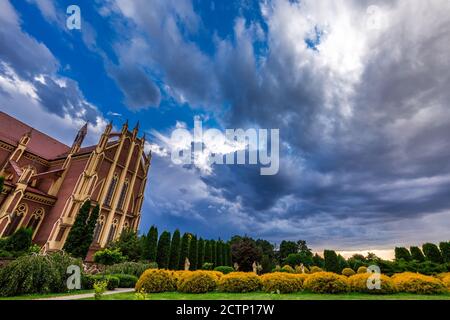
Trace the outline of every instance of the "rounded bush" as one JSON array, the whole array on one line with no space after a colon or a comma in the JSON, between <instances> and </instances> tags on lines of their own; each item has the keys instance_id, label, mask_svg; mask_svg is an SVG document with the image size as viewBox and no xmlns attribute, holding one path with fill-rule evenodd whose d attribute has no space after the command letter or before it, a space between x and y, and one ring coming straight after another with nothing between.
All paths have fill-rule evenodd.
<instances>
[{"instance_id":1,"label":"rounded bush","mask_svg":"<svg viewBox=\"0 0 450 320\"><path fill-rule=\"evenodd\" d=\"M216 271L220 272L224 274L227 274L235 271L233 267L227 266L219 266L215 268L214 267L214 271Z\"/></svg>"},{"instance_id":2,"label":"rounded bush","mask_svg":"<svg viewBox=\"0 0 450 320\"><path fill-rule=\"evenodd\" d=\"M315 293L338 293L347 292L348 288L347 277L333 273L329 272L317 272L312 274L307 277L304 283L304 287L305 289Z\"/></svg>"},{"instance_id":3,"label":"rounded bush","mask_svg":"<svg viewBox=\"0 0 450 320\"><path fill-rule=\"evenodd\" d=\"M119 276L115 275L116 276L110 275L102 275L96 274L98 275L83 275L82 278L82 288L88 290L93 289L95 283L101 282L105 281L107 285L107 290L113 290L119 287L120 287L120 280Z\"/></svg>"},{"instance_id":4,"label":"rounded bush","mask_svg":"<svg viewBox=\"0 0 450 320\"><path fill-rule=\"evenodd\" d=\"M342 273L342 275L349 277L355 275L355 271L353 269L349 268L344 268L341 273Z\"/></svg>"},{"instance_id":5,"label":"rounded bush","mask_svg":"<svg viewBox=\"0 0 450 320\"><path fill-rule=\"evenodd\" d=\"M141 276L145 270L150 269L154 269L158 268L156 263L152 263L130 262L122 262L124 263L115 264L107 267L105 273L108 274L124 274L133 275L137 277Z\"/></svg>"},{"instance_id":6,"label":"rounded bush","mask_svg":"<svg viewBox=\"0 0 450 320\"><path fill-rule=\"evenodd\" d=\"M289 293L298 292L302 290L303 286L303 282L306 276L302 274L294 274L275 272L277 273L271 273L265 274L261 276L262 287L263 291L270 293Z\"/></svg>"},{"instance_id":7,"label":"rounded bush","mask_svg":"<svg viewBox=\"0 0 450 320\"><path fill-rule=\"evenodd\" d=\"M291 273L295 273L295 271L290 265L286 265L282 267L280 271L283 272Z\"/></svg>"},{"instance_id":8,"label":"rounded bush","mask_svg":"<svg viewBox=\"0 0 450 320\"><path fill-rule=\"evenodd\" d=\"M239 293L256 291L261 288L261 280L255 273L249 272L248 273L244 272L233 272L223 276L219 281L219 291L228 292Z\"/></svg>"},{"instance_id":9,"label":"rounded bush","mask_svg":"<svg viewBox=\"0 0 450 320\"><path fill-rule=\"evenodd\" d=\"M443 284L444 284L448 291L450 291L450 275L446 275L448 276L444 276L442 279Z\"/></svg>"},{"instance_id":10,"label":"rounded bush","mask_svg":"<svg viewBox=\"0 0 450 320\"><path fill-rule=\"evenodd\" d=\"M396 292L396 288L391 278L385 275L380 275L380 289L369 289L367 282L371 274L367 273L363 274L356 274L348 278L348 283L351 291L354 292L366 293L375 294L391 294Z\"/></svg>"},{"instance_id":11,"label":"rounded bush","mask_svg":"<svg viewBox=\"0 0 450 320\"><path fill-rule=\"evenodd\" d=\"M153 293L169 291L175 291L176 287L176 280L171 271L164 270L152 269L148 269L143 273L139 279L136 284L135 290L138 292Z\"/></svg>"},{"instance_id":12,"label":"rounded bush","mask_svg":"<svg viewBox=\"0 0 450 320\"><path fill-rule=\"evenodd\" d=\"M138 280L138 279L136 276L127 274L112 274L111 276L118 278L119 280L118 288L134 288Z\"/></svg>"},{"instance_id":13,"label":"rounded bush","mask_svg":"<svg viewBox=\"0 0 450 320\"><path fill-rule=\"evenodd\" d=\"M395 285L399 292L413 293L422 294L432 294L441 293L446 291L444 284L441 280L431 276L426 276L421 274L408 272L392 275L392 279Z\"/></svg>"},{"instance_id":14,"label":"rounded bush","mask_svg":"<svg viewBox=\"0 0 450 320\"><path fill-rule=\"evenodd\" d=\"M188 293L204 293L212 291L217 287L217 280L215 276L208 272L202 271L197 271L184 278L178 283L177 287L178 291Z\"/></svg>"},{"instance_id":15,"label":"rounded bush","mask_svg":"<svg viewBox=\"0 0 450 320\"><path fill-rule=\"evenodd\" d=\"M367 267L363 266L361 266L357 269L357 273L360 274L367 273Z\"/></svg>"},{"instance_id":16,"label":"rounded bush","mask_svg":"<svg viewBox=\"0 0 450 320\"><path fill-rule=\"evenodd\" d=\"M319 272L323 272L323 269L317 266L313 266L310 268L310 272L311 274Z\"/></svg>"}]
</instances>

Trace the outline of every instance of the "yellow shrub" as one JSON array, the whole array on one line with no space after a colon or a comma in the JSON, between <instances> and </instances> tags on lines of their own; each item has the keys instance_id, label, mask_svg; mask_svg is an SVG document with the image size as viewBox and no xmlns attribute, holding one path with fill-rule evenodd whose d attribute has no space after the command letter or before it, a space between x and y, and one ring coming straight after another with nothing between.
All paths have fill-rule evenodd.
<instances>
[{"instance_id":1,"label":"yellow shrub","mask_svg":"<svg viewBox=\"0 0 450 320\"><path fill-rule=\"evenodd\" d=\"M364 266L360 266L357 270L358 275L359 274L362 274L367 273L367 267Z\"/></svg>"},{"instance_id":2,"label":"yellow shrub","mask_svg":"<svg viewBox=\"0 0 450 320\"><path fill-rule=\"evenodd\" d=\"M376 294L388 294L395 293L396 289L393 280L389 277L385 275L380 275L380 285L381 285L380 289L369 289L367 284L367 280L372 274L366 273L364 274L356 274L348 278L348 283L351 291L356 292Z\"/></svg>"},{"instance_id":3,"label":"yellow shrub","mask_svg":"<svg viewBox=\"0 0 450 320\"><path fill-rule=\"evenodd\" d=\"M450 274L445 276L442 279L443 284L444 284L448 291L450 291Z\"/></svg>"},{"instance_id":4,"label":"yellow shrub","mask_svg":"<svg viewBox=\"0 0 450 320\"><path fill-rule=\"evenodd\" d=\"M349 268L344 268L341 273L342 273L342 275L349 277L355 275L355 271L353 269Z\"/></svg>"},{"instance_id":5,"label":"yellow shrub","mask_svg":"<svg viewBox=\"0 0 450 320\"><path fill-rule=\"evenodd\" d=\"M450 276L450 272L445 272L447 273L441 273L436 275L435 277L436 277L441 280L443 280L445 277Z\"/></svg>"},{"instance_id":6,"label":"yellow shrub","mask_svg":"<svg viewBox=\"0 0 450 320\"><path fill-rule=\"evenodd\" d=\"M255 273L249 272L248 273L244 272L233 272L226 275L222 276L219 282L219 291L228 292L250 292L259 290L261 287L261 281L259 277Z\"/></svg>"},{"instance_id":7,"label":"yellow shrub","mask_svg":"<svg viewBox=\"0 0 450 320\"><path fill-rule=\"evenodd\" d=\"M323 272L323 269L319 267L315 266L312 266L310 269L310 273L312 274L318 272Z\"/></svg>"},{"instance_id":8,"label":"yellow shrub","mask_svg":"<svg viewBox=\"0 0 450 320\"><path fill-rule=\"evenodd\" d=\"M271 293L277 292L282 293L289 293L301 291L303 286L303 282L306 276L302 274L294 274L275 272L277 273L271 273L265 274L260 277L261 279L263 291Z\"/></svg>"},{"instance_id":9,"label":"yellow shrub","mask_svg":"<svg viewBox=\"0 0 450 320\"><path fill-rule=\"evenodd\" d=\"M304 282L304 287L305 289L315 293L336 293L347 292L348 288L347 277L333 273L329 272L316 272L308 276Z\"/></svg>"},{"instance_id":10,"label":"yellow shrub","mask_svg":"<svg viewBox=\"0 0 450 320\"><path fill-rule=\"evenodd\" d=\"M176 280L171 271L164 270L152 269L147 269L141 276L137 282L135 288L137 292L142 292L149 293L169 291L175 291L176 287Z\"/></svg>"},{"instance_id":11,"label":"yellow shrub","mask_svg":"<svg viewBox=\"0 0 450 320\"><path fill-rule=\"evenodd\" d=\"M295 273L295 271L290 265L286 265L282 267L281 270L282 272Z\"/></svg>"},{"instance_id":12,"label":"yellow shrub","mask_svg":"<svg viewBox=\"0 0 450 320\"><path fill-rule=\"evenodd\" d=\"M445 287L442 281L438 279L431 276L426 276L421 274L408 272L392 275L392 279L395 285L399 292L415 293L422 294L428 294L441 293L445 291Z\"/></svg>"},{"instance_id":13,"label":"yellow shrub","mask_svg":"<svg viewBox=\"0 0 450 320\"><path fill-rule=\"evenodd\" d=\"M181 278L178 283L177 287L178 291L182 292L191 293L204 293L212 291L216 288L217 284L217 276L210 272L204 271L196 271L191 273L191 274Z\"/></svg>"}]
</instances>

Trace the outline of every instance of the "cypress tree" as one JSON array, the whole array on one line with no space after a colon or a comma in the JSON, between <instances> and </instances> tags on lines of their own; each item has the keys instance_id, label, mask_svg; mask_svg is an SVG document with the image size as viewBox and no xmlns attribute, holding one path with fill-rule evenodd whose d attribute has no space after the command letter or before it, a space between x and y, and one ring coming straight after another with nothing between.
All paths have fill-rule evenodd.
<instances>
[{"instance_id":1,"label":"cypress tree","mask_svg":"<svg viewBox=\"0 0 450 320\"><path fill-rule=\"evenodd\" d=\"M170 232L166 231L164 231L161 235L158 242L157 249L157 256L156 261L160 269L167 269L168 267L170 251Z\"/></svg>"},{"instance_id":2,"label":"cypress tree","mask_svg":"<svg viewBox=\"0 0 450 320\"><path fill-rule=\"evenodd\" d=\"M214 267L218 266L217 263L217 257L216 250L217 242L215 240L211 240L211 247L212 257L212 261L211 261L214 265Z\"/></svg>"},{"instance_id":3,"label":"cypress tree","mask_svg":"<svg viewBox=\"0 0 450 320\"><path fill-rule=\"evenodd\" d=\"M196 270L197 266L198 252L197 240L196 236L192 236L191 241L190 239L189 254L190 270Z\"/></svg>"},{"instance_id":4,"label":"cypress tree","mask_svg":"<svg viewBox=\"0 0 450 320\"><path fill-rule=\"evenodd\" d=\"M336 273L340 273L339 266L339 262L338 257L335 251L331 250L324 250L324 261L325 259L324 266L326 271L334 272Z\"/></svg>"},{"instance_id":5,"label":"cypress tree","mask_svg":"<svg viewBox=\"0 0 450 320\"><path fill-rule=\"evenodd\" d=\"M398 260L403 259L406 261L410 261L411 259L411 255L409 251L404 247L395 247L395 259Z\"/></svg>"},{"instance_id":6,"label":"cypress tree","mask_svg":"<svg viewBox=\"0 0 450 320\"><path fill-rule=\"evenodd\" d=\"M91 206L90 200L87 200L81 207L75 219L75 221L69 232L67 239L64 245L63 250L75 257L83 259L86 257L87 252L85 244L87 228Z\"/></svg>"},{"instance_id":7,"label":"cypress tree","mask_svg":"<svg viewBox=\"0 0 450 320\"><path fill-rule=\"evenodd\" d=\"M212 263L211 243L211 241L210 240L206 240L205 243L205 249L204 262Z\"/></svg>"},{"instance_id":8,"label":"cypress tree","mask_svg":"<svg viewBox=\"0 0 450 320\"><path fill-rule=\"evenodd\" d=\"M144 240L143 249L143 258L152 262L156 262L157 245L158 239L158 230L156 226L151 226Z\"/></svg>"},{"instance_id":9,"label":"cypress tree","mask_svg":"<svg viewBox=\"0 0 450 320\"><path fill-rule=\"evenodd\" d=\"M180 252L178 269L180 270L184 270L184 265L186 257L190 256L189 255L189 250L190 234L188 233L184 233L182 239L181 238Z\"/></svg>"},{"instance_id":10,"label":"cypress tree","mask_svg":"<svg viewBox=\"0 0 450 320\"><path fill-rule=\"evenodd\" d=\"M205 242L201 237L198 241L198 254L197 269L202 269L203 264L205 260L204 261L205 255Z\"/></svg>"},{"instance_id":11,"label":"cypress tree","mask_svg":"<svg viewBox=\"0 0 450 320\"><path fill-rule=\"evenodd\" d=\"M440 242L439 247L441 251L444 262L450 263L450 242Z\"/></svg>"},{"instance_id":12,"label":"cypress tree","mask_svg":"<svg viewBox=\"0 0 450 320\"><path fill-rule=\"evenodd\" d=\"M439 249L435 244L429 243L424 243L422 247L423 252L427 260L431 261L432 262L437 263L439 264L443 262L443 259L441 253Z\"/></svg>"},{"instance_id":13,"label":"cypress tree","mask_svg":"<svg viewBox=\"0 0 450 320\"><path fill-rule=\"evenodd\" d=\"M227 244L227 248L228 264L229 266L233 266L232 254L231 249L231 244L229 243Z\"/></svg>"},{"instance_id":14,"label":"cypress tree","mask_svg":"<svg viewBox=\"0 0 450 320\"><path fill-rule=\"evenodd\" d=\"M92 211L89 217L87 222L86 229L85 238L81 248L82 252L85 252L84 256L86 256L93 241L94 231L94 230L96 226L99 215L100 208L97 204Z\"/></svg>"},{"instance_id":15,"label":"cypress tree","mask_svg":"<svg viewBox=\"0 0 450 320\"><path fill-rule=\"evenodd\" d=\"M180 232L177 228L174 233L172 239L170 250L169 269L173 270L177 270L179 265L180 255L180 240L181 242L180 236Z\"/></svg>"},{"instance_id":16,"label":"cypress tree","mask_svg":"<svg viewBox=\"0 0 450 320\"><path fill-rule=\"evenodd\" d=\"M224 243L222 245L222 250L223 264L224 266L228 266L229 265L227 251L227 245L228 244Z\"/></svg>"},{"instance_id":17,"label":"cypress tree","mask_svg":"<svg viewBox=\"0 0 450 320\"><path fill-rule=\"evenodd\" d=\"M223 255L222 246L223 242L220 240L216 243L216 247L217 265L215 266L223 266Z\"/></svg>"},{"instance_id":18,"label":"cypress tree","mask_svg":"<svg viewBox=\"0 0 450 320\"><path fill-rule=\"evenodd\" d=\"M412 260L415 260L421 262L425 261L425 258L420 248L416 246L411 246L410 249L411 256Z\"/></svg>"}]
</instances>

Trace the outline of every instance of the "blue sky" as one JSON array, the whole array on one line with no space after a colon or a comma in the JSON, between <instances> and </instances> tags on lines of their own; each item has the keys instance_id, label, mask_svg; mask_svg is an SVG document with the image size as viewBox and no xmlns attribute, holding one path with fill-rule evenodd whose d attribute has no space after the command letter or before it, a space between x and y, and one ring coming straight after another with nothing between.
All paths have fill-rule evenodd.
<instances>
[{"instance_id":1,"label":"blue sky","mask_svg":"<svg viewBox=\"0 0 450 320\"><path fill-rule=\"evenodd\" d=\"M305 239L316 249L359 250L380 249L447 239L450 229L450 187L449 144L450 123L448 82L450 75L448 17L449 2L444 0L416 1L330 1L182 0L153 1L97 0L93 1L5 0L0 3L0 108L69 144L81 124L89 120L89 143L94 143L108 121L113 120L117 127L127 118L132 125L139 120L155 155L148 185L141 229L146 230L153 223L161 229L191 231L201 236L227 239L234 234L247 234L277 242L283 239ZM196 116L209 128L280 128L280 172L275 176L260 176L257 166L176 166L170 160L167 138L175 127L192 128ZM66 7L75 3L81 8L82 30L67 30L66 25Z\"/></svg>"}]
</instances>

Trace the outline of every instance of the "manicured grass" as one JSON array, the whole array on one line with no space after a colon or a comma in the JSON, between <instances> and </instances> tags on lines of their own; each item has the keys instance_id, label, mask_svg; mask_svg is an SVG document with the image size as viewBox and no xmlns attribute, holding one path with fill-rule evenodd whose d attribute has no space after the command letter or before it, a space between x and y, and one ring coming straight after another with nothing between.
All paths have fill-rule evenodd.
<instances>
[{"instance_id":1,"label":"manicured grass","mask_svg":"<svg viewBox=\"0 0 450 320\"><path fill-rule=\"evenodd\" d=\"M434 295L425 295L405 294L403 293L391 295L377 295L353 293L345 294L315 294L304 292L289 294L270 294L262 292L244 293L240 293L236 294L232 293L223 293L215 292L203 294L190 294L174 292L166 292L164 293L158 293L148 294L148 298L152 300L450 300L450 294ZM106 296L103 297L103 300L135 300L135 293L120 293ZM93 300L91 298L85 300Z\"/></svg>"},{"instance_id":2,"label":"manicured grass","mask_svg":"<svg viewBox=\"0 0 450 320\"><path fill-rule=\"evenodd\" d=\"M43 294L34 294L18 296L8 297L0 297L0 300L31 300L43 298L57 297L60 296L66 296L78 294L92 293L95 291L91 290L75 290L64 293Z\"/></svg>"}]
</instances>

